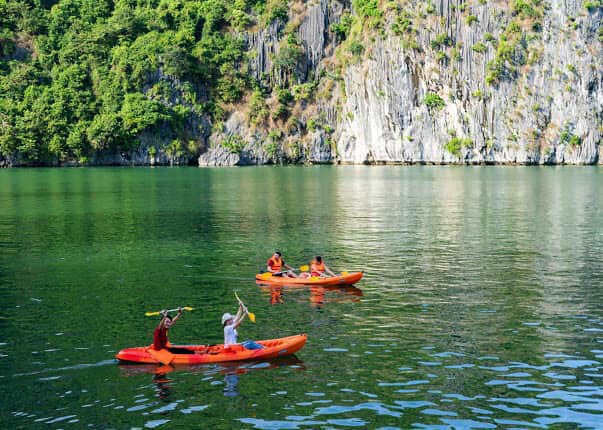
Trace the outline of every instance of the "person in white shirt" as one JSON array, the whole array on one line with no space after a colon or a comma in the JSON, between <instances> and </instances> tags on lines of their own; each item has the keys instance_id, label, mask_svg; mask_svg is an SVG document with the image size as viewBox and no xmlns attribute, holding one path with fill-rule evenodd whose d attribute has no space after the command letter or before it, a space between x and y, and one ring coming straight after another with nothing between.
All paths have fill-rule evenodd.
<instances>
[{"instance_id":1,"label":"person in white shirt","mask_svg":"<svg viewBox=\"0 0 603 430\"><path fill-rule=\"evenodd\" d=\"M237 344L237 338L238 334L236 329L241 323L247 314L242 304L240 304L236 317L228 313L223 314L222 318L222 322L224 329L224 348Z\"/></svg>"}]
</instances>

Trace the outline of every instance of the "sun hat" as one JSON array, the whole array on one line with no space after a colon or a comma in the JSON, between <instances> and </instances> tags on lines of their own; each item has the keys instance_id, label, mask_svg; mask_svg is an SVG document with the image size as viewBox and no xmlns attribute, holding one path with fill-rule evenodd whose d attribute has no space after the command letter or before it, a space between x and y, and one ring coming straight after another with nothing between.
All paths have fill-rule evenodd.
<instances>
[{"instance_id":1,"label":"sun hat","mask_svg":"<svg viewBox=\"0 0 603 430\"><path fill-rule=\"evenodd\" d=\"M234 316L229 313L224 313L222 317L222 325L223 325L229 320L234 318Z\"/></svg>"}]
</instances>

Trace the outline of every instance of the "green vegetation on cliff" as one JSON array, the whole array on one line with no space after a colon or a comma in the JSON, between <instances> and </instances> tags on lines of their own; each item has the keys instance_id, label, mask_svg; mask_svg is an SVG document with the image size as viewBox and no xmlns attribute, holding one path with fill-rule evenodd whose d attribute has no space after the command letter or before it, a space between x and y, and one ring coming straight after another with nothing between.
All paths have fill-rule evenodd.
<instances>
[{"instance_id":1,"label":"green vegetation on cliff","mask_svg":"<svg viewBox=\"0 0 603 430\"><path fill-rule=\"evenodd\" d=\"M140 132L151 129L168 142L178 140L189 150L195 151L194 145L188 145L190 129L181 126L194 115L220 115L219 103L232 103L240 99L250 87L243 65L243 42L233 30L241 30L256 20L266 22L287 15L286 2L279 0L254 0L180 2L175 0L61 0L0 0L0 154L18 154L27 163L51 163L68 159L85 161L90 154L100 150L126 150L137 146Z\"/></svg>"},{"instance_id":2,"label":"green vegetation on cliff","mask_svg":"<svg viewBox=\"0 0 603 430\"><path fill-rule=\"evenodd\" d=\"M433 2L416 0L329 0L317 2L278 0L97 0L0 0L0 165L107 163L130 164L195 162L206 165L294 162L371 161L376 152L388 158L400 156L397 137L412 135L415 140L403 153L425 155L418 147L425 138L435 141L434 159L450 158L448 154L499 160L516 152L530 154L527 161L542 160L543 149L560 145L592 162L597 159L601 116L594 102L599 94L597 53L602 39L600 0L582 1L553 12L549 1L535 0ZM460 137L443 135L441 123L458 130ZM561 152L548 150L555 159L566 160ZM370 115L377 111L385 120Z\"/></svg>"}]
</instances>

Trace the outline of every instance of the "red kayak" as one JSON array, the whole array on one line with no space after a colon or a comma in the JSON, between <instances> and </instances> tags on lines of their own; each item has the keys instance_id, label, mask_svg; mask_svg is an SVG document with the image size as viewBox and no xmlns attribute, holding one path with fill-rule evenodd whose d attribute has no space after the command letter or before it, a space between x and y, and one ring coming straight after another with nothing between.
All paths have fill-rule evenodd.
<instances>
[{"instance_id":1,"label":"red kayak","mask_svg":"<svg viewBox=\"0 0 603 430\"><path fill-rule=\"evenodd\" d=\"M166 364L194 364L246 360L269 359L293 354L299 350L306 344L307 334L301 334L287 337L253 342L258 349L248 349L242 344L232 345L226 348L222 344L212 345L170 345L170 347L178 349L176 353L171 352L167 349L155 350L152 346L128 348L121 350L115 357L121 361L125 362Z\"/></svg>"},{"instance_id":2,"label":"red kayak","mask_svg":"<svg viewBox=\"0 0 603 430\"><path fill-rule=\"evenodd\" d=\"M346 285L352 285L361 280L363 272L346 273L333 277L320 277L298 278L292 278L285 276L275 276L268 272L266 273L256 275L256 283L266 285L280 285L284 286L307 285L329 286Z\"/></svg>"}]
</instances>

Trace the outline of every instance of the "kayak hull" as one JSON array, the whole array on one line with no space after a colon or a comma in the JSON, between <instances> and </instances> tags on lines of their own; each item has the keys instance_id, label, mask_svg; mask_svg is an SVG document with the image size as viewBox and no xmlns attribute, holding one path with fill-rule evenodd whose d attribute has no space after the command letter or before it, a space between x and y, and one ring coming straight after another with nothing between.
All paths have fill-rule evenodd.
<instances>
[{"instance_id":1,"label":"kayak hull","mask_svg":"<svg viewBox=\"0 0 603 430\"><path fill-rule=\"evenodd\" d=\"M331 286L344 285L352 285L361 280L364 272L354 272L349 274L332 277L320 278L292 278L284 276L272 276L264 279L261 274L256 275L256 283L263 285L281 285L285 286L306 285Z\"/></svg>"},{"instance_id":2,"label":"kayak hull","mask_svg":"<svg viewBox=\"0 0 603 430\"><path fill-rule=\"evenodd\" d=\"M144 347L138 347L122 349L115 357L123 362L162 364L197 364L233 361L268 359L290 355L300 350L306 344L307 334L302 334L287 337L267 340L255 341L264 347L260 349L247 349L239 344L224 348L223 344L213 345L170 345L170 348L188 349L192 353L172 353L166 349L156 351L152 346Z\"/></svg>"}]
</instances>

